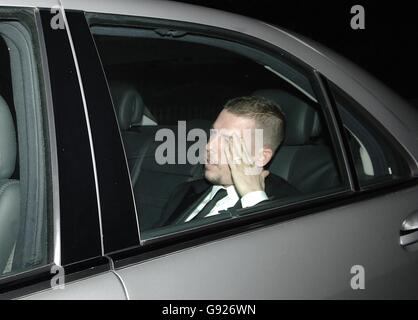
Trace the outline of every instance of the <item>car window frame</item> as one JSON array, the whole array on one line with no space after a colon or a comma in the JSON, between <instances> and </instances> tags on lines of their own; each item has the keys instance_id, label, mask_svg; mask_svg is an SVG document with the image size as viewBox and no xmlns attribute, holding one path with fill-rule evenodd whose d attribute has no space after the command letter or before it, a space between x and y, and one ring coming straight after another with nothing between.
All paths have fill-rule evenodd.
<instances>
[{"instance_id":1,"label":"car window frame","mask_svg":"<svg viewBox=\"0 0 418 320\"><path fill-rule=\"evenodd\" d=\"M347 157L345 149L342 147L340 134L335 125L336 121L327 96L324 92L319 75L310 67L292 55L283 50L264 41L250 36L233 31L194 23L143 17L116 15L105 13L85 12L86 18L90 27L98 25L111 26L121 26L142 28L147 27L159 28L170 27L170 29L190 30L213 37L217 37L231 41L239 41L254 48L255 47L263 52L272 54L273 52L281 57L285 56L285 61L308 77L309 81L314 85L314 90L320 100L321 110L326 117L327 127L333 143L333 150L337 157L339 165L340 174L346 179L346 188L334 193L319 197L316 200L322 203L328 199L340 198L352 194L354 190L351 173L347 165ZM204 225L195 229L160 237L157 239L141 239L140 250L149 245L153 245L179 238L188 238L192 235L199 235L199 233L206 233L204 229L218 228L222 228L222 225L229 224L227 220L216 223L212 225ZM273 205L269 209L258 210L253 214L259 218L256 220L268 220L273 211L277 216L278 207ZM135 248L129 248L116 252L112 255L124 255L123 251L136 250ZM251 217L247 217L241 221L251 221ZM307 201L312 206L312 198ZM235 224L237 219L233 219ZM328 124L331 120L332 125Z\"/></svg>"},{"instance_id":2,"label":"car window frame","mask_svg":"<svg viewBox=\"0 0 418 320\"><path fill-rule=\"evenodd\" d=\"M348 156L356 193L361 194L376 191L382 191L404 185L409 185L410 181L413 184L418 178L414 177L414 173L417 169L416 163L402 145L386 128L353 97L348 94L345 90L322 75L320 76L324 85L324 89L327 93L330 105L336 116L337 124L341 133L341 140ZM344 124L341 116L341 112L338 109L337 103L331 88L333 86L346 95L350 101L350 108L353 108L360 120L362 126L367 127L371 126L373 130L377 132L398 154L404 161L409 170L409 174L403 178L390 180L381 182L374 182L366 184L361 184L359 180L356 168L355 169L354 159L348 139L346 131L347 129Z\"/></svg>"}]
</instances>

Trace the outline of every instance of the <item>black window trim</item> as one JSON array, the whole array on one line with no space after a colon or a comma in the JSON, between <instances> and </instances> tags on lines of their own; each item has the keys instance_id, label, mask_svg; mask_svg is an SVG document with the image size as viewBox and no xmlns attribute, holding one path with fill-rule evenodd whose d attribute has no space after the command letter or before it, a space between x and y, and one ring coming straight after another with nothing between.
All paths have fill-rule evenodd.
<instances>
[{"instance_id":1,"label":"black window trim","mask_svg":"<svg viewBox=\"0 0 418 320\"><path fill-rule=\"evenodd\" d=\"M331 122L337 136L337 139L341 153L343 156L343 162L349 178L349 183L352 191L356 193L359 189L359 184L356 173L355 168L354 161L351 155L348 142L344 134L344 127L341 118L337 109L328 85L324 76L319 72L315 69L315 75L320 88L321 93L325 104L328 110L331 117Z\"/></svg>"},{"instance_id":2,"label":"black window trim","mask_svg":"<svg viewBox=\"0 0 418 320\"><path fill-rule=\"evenodd\" d=\"M94 176L93 168L95 164L92 159L91 144L88 138L88 126L83 103L82 92L76 68L76 60L71 49L70 35L66 25L64 29L54 29L49 25L53 15L50 8L36 8L38 30L42 30L42 45L46 54L44 63L48 71L48 88L48 94L52 97L50 114L54 116L55 143L51 146L56 154L58 162L58 178L60 195L59 202L60 208L59 225L60 229L61 265L65 266L86 260L95 259L102 256L100 229L100 219L97 198L97 191ZM76 224L80 222L89 226L89 235L83 238L78 234L79 239L75 242L73 232L78 228ZM85 185L79 188L74 185L74 179L78 182L82 180ZM73 211L84 213L82 217L74 215ZM78 124L76 131L72 130ZM78 139L76 143L74 136Z\"/></svg>"},{"instance_id":3,"label":"black window trim","mask_svg":"<svg viewBox=\"0 0 418 320\"><path fill-rule=\"evenodd\" d=\"M44 88L42 91L44 95L45 108L44 117L44 124L47 140L48 140L46 153L49 155L50 178L49 176L51 193L50 202L52 213L52 233L49 239L53 244L53 249L51 262L55 265L61 265L61 252L60 201L59 179L58 170L57 142L56 138L54 114L52 98L52 91L50 81L48 62L45 44L44 33L43 33L39 10L35 8L35 22L38 33L40 64L41 73L40 77Z\"/></svg>"},{"instance_id":4,"label":"black window trim","mask_svg":"<svg viewBox=\"0 0 418 320\"><path fill-rule=\"evenodd\" d=\"M97 174L97 180L98 186L96 191L100 200L100 222L102 234L102 256L126 247L140 245L140 232L129 170L121 135L113 105L112 99L99 55L83 12L76 10L66 10L65 14L71 34L75 58L80 72L80 80L85 99L85 107L88 114L91 136L89 143L95 154L94 164Z\"/></svg>"}]
</instances>

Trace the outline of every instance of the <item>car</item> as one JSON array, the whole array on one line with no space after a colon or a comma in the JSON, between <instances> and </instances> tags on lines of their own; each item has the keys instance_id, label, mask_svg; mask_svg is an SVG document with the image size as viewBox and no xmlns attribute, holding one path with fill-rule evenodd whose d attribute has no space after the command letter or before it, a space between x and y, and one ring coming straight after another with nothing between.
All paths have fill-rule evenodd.
<instances>
[{"instance_id":1,"label":"car","mask_svg":"<svg viewBox=\"0 0 418 320\"><path fill-rule=\"evenodd\" d=\"M319 44L276 26L243 16L188 4L165 1L0 0L0 278L0 298L5 299L360 299L418 298L418 111L381 83L352 63ZM207 133L225 101L240 96L260 96L279 104L287 119L286 139L268 168L302 192L296 197L272 200L251 208L227 210L219 215L187 224L153 228L175 187L181 183L202 177L202 165L189 163L156 163L155 155L162 142L155 138L162 132L172 132L176 145L173 159L180 159L193 145L192 129Z\"/></svg>"}]
</instances>

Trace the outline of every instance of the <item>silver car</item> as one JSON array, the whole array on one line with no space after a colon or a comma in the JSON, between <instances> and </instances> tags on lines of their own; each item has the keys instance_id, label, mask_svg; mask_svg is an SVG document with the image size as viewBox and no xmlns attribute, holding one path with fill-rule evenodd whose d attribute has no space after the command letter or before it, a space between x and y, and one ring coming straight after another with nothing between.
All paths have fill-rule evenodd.
<instances>
[{"instance_id":1,"label":"silver car","mask_svg":"<svg viewBox=\"0 0 418 320\"><path fill-rule=\"evenodd\" d=\"M191 5L162 1L0 0L0 297L5 299L355 299L418 298L418 112L390 90L354 65L320 45L264 22L224 12ZM193 148L193 128L206 132L225 102L231 98L250 95L261 96L277 102L287 118L286 139L268 168L300 191L297 197L271 200L252 208L227 210L219 215L188 224L154 227L176 186L203 176L200 164L179 161ZM156 152L161 143L157 137L161 130L172 132L175 138L174 163L156 164Z\"/></svg>"}]
</instances>

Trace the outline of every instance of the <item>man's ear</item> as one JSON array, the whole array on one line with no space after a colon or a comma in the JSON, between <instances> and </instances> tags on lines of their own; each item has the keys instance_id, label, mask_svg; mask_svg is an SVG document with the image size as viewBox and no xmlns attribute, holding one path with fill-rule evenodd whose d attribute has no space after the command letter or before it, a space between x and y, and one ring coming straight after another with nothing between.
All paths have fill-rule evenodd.
<instances>
[{"instance_id":1,"label":"man's ear","mask_svg":"<svg viewBox=\"0 0 418 320\"><path fill-rule=\"evenodd\" d=\"M258 156L256 161L256 165L260 167L265 167L271 160L274 154L271 148L265 146L260 152Z\"/></svg>"}]
</instances>

